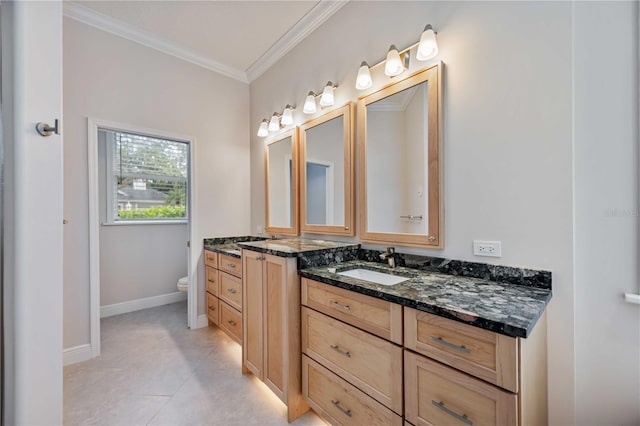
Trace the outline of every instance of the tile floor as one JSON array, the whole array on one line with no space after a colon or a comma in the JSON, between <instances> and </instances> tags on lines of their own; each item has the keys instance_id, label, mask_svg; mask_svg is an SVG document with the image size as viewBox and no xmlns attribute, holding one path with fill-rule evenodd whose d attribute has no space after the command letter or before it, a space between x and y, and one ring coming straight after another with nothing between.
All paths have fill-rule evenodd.
<instances>
[{"instance_id":1,"label":"tile floor","mask_svg":"<svg viewBox=\"0 0 640 426\"><path fill-rule=\"evenodd\" d=\"M241 374L241 348L215 326L191 331L186 328L187 309L185 301L103 319L101 323L101 357L64 368L64 421L65 425L216 425L286 425L286 407L254 376ZM314 414L309 412L291 424L303 426L325 424Z\"/></svg>"}]
</instances>

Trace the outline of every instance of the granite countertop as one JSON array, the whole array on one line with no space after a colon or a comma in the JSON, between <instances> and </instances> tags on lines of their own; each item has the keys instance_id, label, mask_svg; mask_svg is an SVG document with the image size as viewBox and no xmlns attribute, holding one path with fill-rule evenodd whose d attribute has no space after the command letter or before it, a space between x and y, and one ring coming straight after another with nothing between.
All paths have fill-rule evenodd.
<instances>
[{"instance_id":1,"label":"granite countertop","mask_svg":"<svg viewBox=\"0 0 640 426\"><path fill-rule=\"evenodd\" d=\"M237 237L232 237L210 238L204 239L204 249L215 252L231 256L237 258L241 258L241 248L238 244L239 242L264 240L264 237L244 236L235 236Z\"/></svg>"},{"instance_id":2,"label":"granite countertop","mask_svg":"<svg viewBox=\"0 0 640 426\"><path fill-rule=\"evenodd\" d=\"M552 296L551 289L489 280L480 278L453 275L402 267L392 269L378 263L356 260L331 265L301 270L299 274L303 277L357 292L455 320L512 337L528 337ZM339 272L356 268L362 268L411 278L409 280L392 286L387 286L336 274Z\"/></svg>"},{"instance_id":3,"label":"granite countertop","mask_svg":"<svg viewBox=\"0 0 640 426\"><path fill-rule=\"evenodd\" d=\"M357 250L361 245L357 243L349 243L330 241L295 238L289 239L272 239L259 241L242 242L238 245L245 249L256 251L281 257L298 257L312 255L320 252L327 253L348 249L349 250Z\"/></svg>"}]
</instances>

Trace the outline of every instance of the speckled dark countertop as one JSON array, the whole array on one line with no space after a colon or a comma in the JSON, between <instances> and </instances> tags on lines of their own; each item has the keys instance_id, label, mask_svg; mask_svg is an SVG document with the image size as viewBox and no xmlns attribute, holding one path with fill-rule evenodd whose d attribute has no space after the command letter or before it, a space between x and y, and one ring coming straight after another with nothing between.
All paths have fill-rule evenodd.
<instances>
[{"instance_id":1,"label":"speckled dark countertop","mask_svg":"<svg viewBox=\"0 0 640 426\"><path fill-rule=\"evenodd\" d=\"M254 241L260 241L266 239L262 237L246 236L237 236L235 237L230 237L210 238L204 239L204 249L215 252L231 256L237 258L241 258L241 248L238 244L239 242Z\"/></svg>"},{"instance_id":2,"label":"speckled dark countertop","mask_svg":"<svg viewBox=\"0 0 640 426\"><path fill-rule=\"evenodd\" d=\"M259 241L242 242L238 244L243 248L250 250L282 257L300 257L312 255L319 253L333 253L346 250L355 251L361 246L357 243L348 243L331 241L294 238L289 239L272 239Z\"/></svg>"},{"instance_id":3,"label":"speckled dark countertop","mask_svg":"<svg viewBox=\"0 0 640 426\"><path fill-rule=\"evenodd\" d=\"M485 279L398 267L391 269L378 263L356 260L331 265L301 270L300 273L303 277L357 292L455 320L512 337L528 337L552 296L551 289L489 280ZM354 278L338 275L338 272L357 268L363 268L408 277L410 280L391 286L386 286ZM329 267L336 268L334 272L329 272Z\"/></svg>"}]
</instances>

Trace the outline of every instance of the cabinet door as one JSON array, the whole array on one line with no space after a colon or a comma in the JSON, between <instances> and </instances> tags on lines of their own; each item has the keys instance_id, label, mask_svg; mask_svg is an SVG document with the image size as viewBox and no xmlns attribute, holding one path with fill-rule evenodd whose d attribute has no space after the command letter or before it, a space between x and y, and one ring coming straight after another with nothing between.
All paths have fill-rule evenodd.
<instances>
[{"instance_id":1,"label":"cabinet door","mask_svg":"<svg viewBox=\"0 0 640 426\"><path fill-rule=\"evenodd\" d=\"M243 301L243 364L247 368L255 375L261 379L263 378L263 263L264 255L260 253L251 251L243 250L243 279L242 283Z\"/></svg>"},{"instance_id":2,"label":"cabinet door","mask_svg":"<svg viewBox=\"0 0 640 426\"><path fill-rule=\"evenodd\" d=\"M285 258L270 255L266 255L263 264L263 277L264 281L263 292L264 328L264 381L284 402L285 388L285 382L284 357L287 352L284 344L285 340L284 334L286 301L286 291L287 263Z\"/></svg>"}]
</instances>

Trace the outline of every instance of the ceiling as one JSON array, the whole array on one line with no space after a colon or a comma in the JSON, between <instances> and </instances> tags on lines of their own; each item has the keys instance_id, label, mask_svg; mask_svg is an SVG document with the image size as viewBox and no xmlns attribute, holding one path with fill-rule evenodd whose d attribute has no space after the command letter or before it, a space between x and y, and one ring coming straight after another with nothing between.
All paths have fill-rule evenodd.
<instances>
[{"instance_id":1,"label":"ceiling","mask_svg":"<svg viewBox=\"0 0 640 426\"><path fill-rule=\"evenodd\" d=\"M341 1L173 1L65 1L65 15L72 18L174 55L238 79L249 82L256 78L347 2Z\"/></svg>"}]
</instances>

